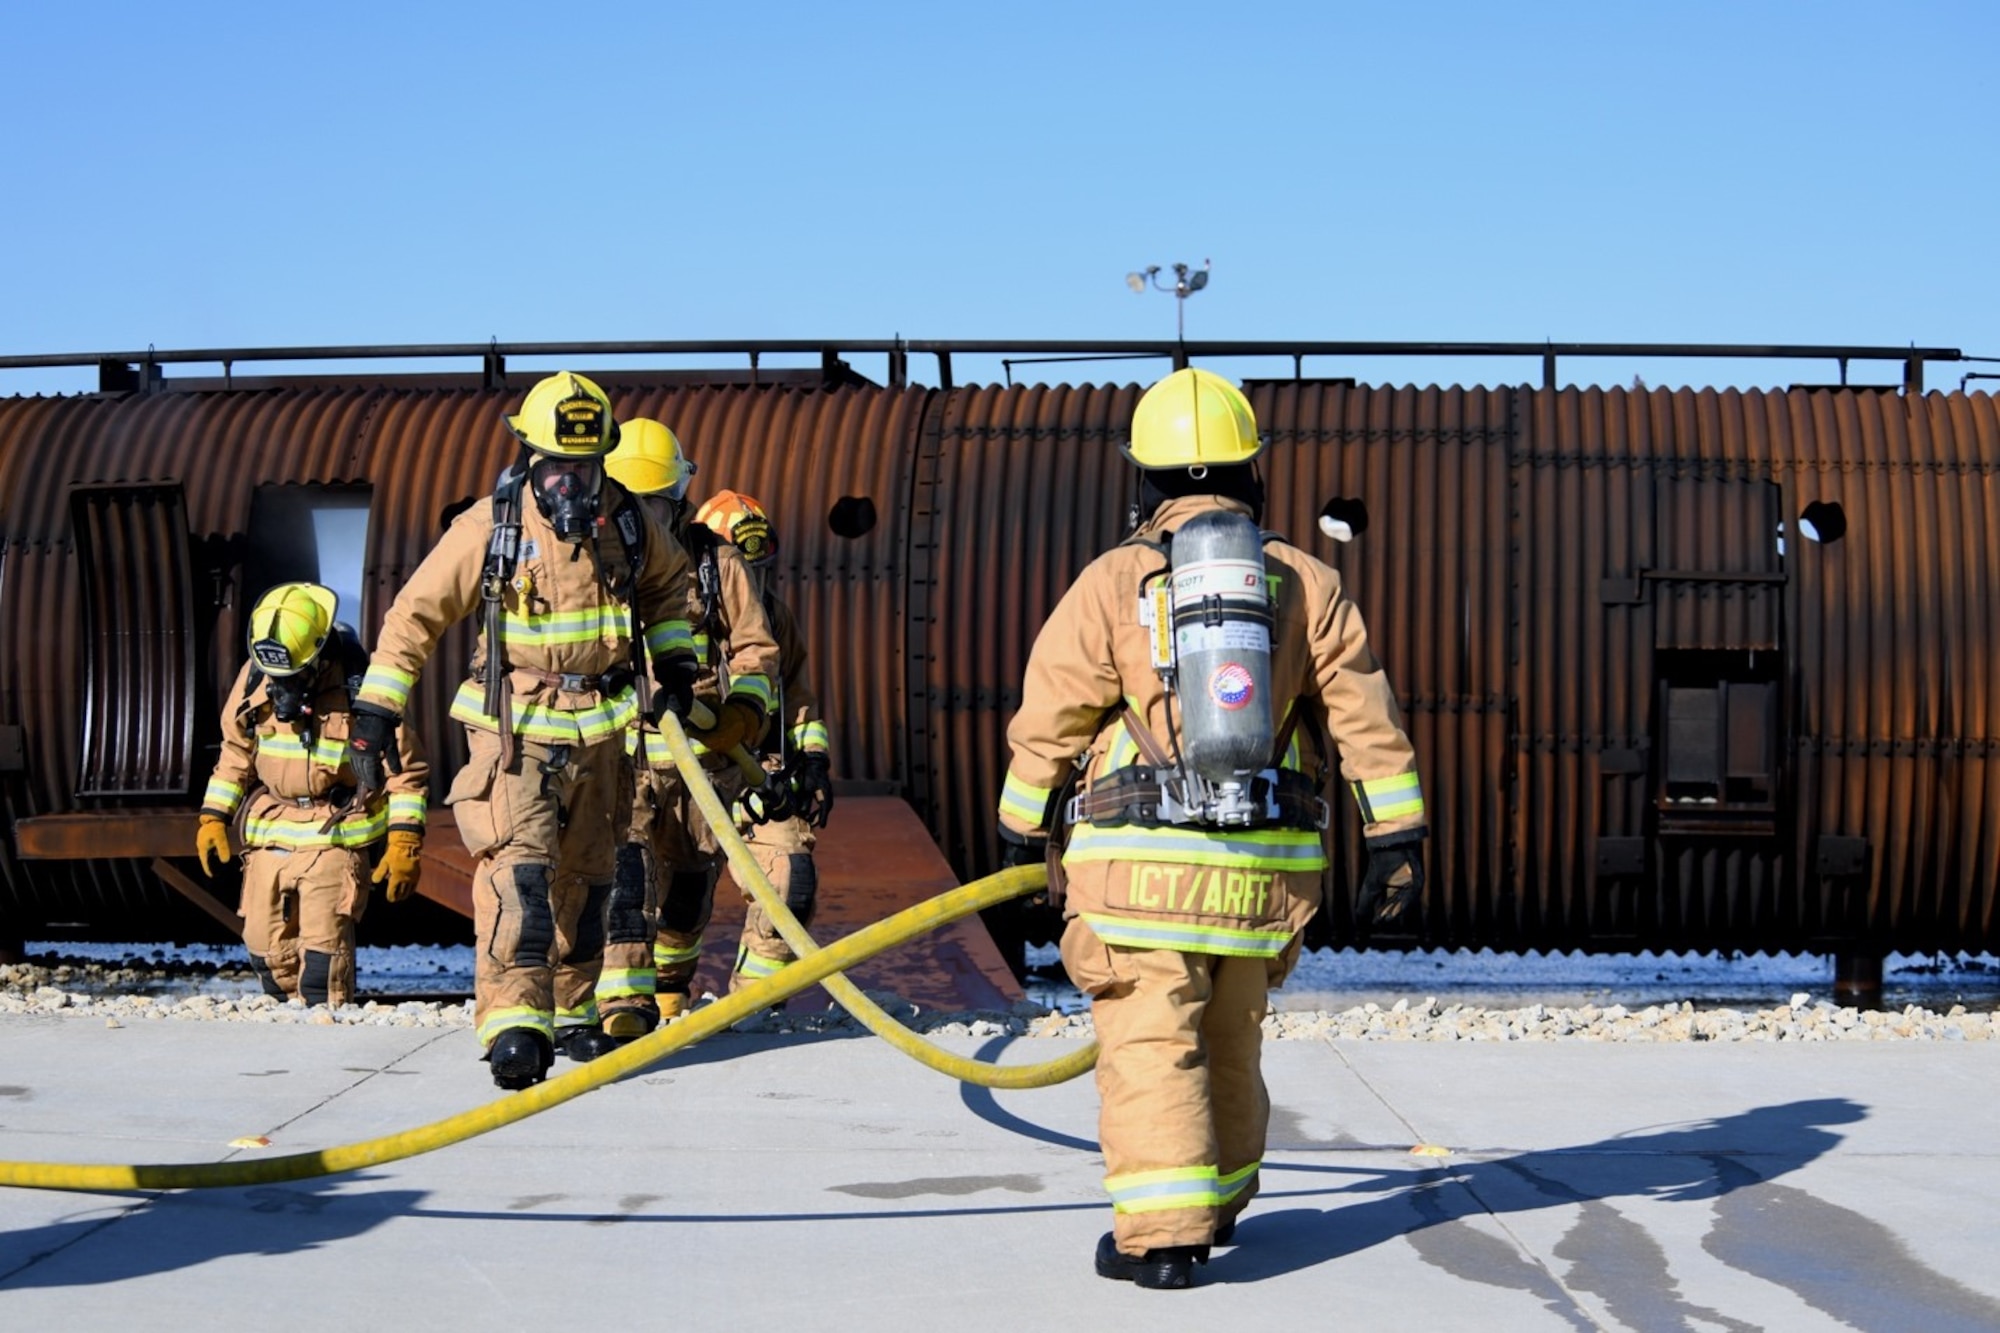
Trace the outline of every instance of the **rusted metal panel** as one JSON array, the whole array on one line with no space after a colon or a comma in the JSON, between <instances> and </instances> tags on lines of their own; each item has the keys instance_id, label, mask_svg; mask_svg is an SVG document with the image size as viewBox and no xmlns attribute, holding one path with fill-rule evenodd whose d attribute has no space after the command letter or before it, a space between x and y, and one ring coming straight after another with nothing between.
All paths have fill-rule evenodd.
<instances>
[{"instance_id":1,"label":"rusted metal panel","mask_svg":"<svg viewBox=\"0 0 2000 1333\"><path fill-rule=\"evenodd\" d=\"M1403 700L1435 823L1425 941L1521 947L1821 947L1860 937L1897 949L2000 945L2000 728L1992 667L2000 642L2000 421L1987 394L1409 387L1269 380L1251 388L1270 446L1268 524L1341 570ZM622 413L666 420L701 464L695 494L726 486L759 495L780 519L782 580L809 629L819 688L834 719L837 775L903 792L961 876L994 867L993 809L1006 761L1004 733L1032 636L1078 569L1121 536L1134 481L1119 454L1138 384L921 389L632 382L601 376ZM47 608L79 605L81 590L65 496L72 485L182 483L191 542L201 720L239 662L248 506L257 485L370 485L366 619L372 623L435 540L444 507L486 493L513 449L499 422L531 375L508 387L442 389L363 384L0 402L0 727L19 727L22 763L0 780L9 822L122 804L77 794L85 654L75 628L49 633ZM54 920L169 908L171 898L133 861L28 862L0 845L0 872L18 910ZM412 714L449 776L461 751L443 712L472 642L461 629L424 676ZM1716 721L1709 769L1669 785L1669 690L1704 693ZM1359 506L1368 528L1344 546L1317 534L1318 513L1332 499ZM1352 815L1332 830L1337 904L1361 869ZM1803 541L1798 518L1812 504L1839 504L1847 534L1835 544ZM853 541L826 530L835 502L868 499L881 521ZM1338 909L1317 929L1351 938ZM212 758L196 737L195 782Z\"/></svg>"},{"instance_id":2,"label":"rusted metal panel","mask_svg":"<svg viewBox=\"0 0 2000 1333\"><path fill-rule=\"evenodd\" d=\"M80 768L75 787L78 797L187 795L189 787L195 689L195 627L187 526L179 485L91 486L75 489L70 496L80 583L86 674Z\"/></svg>"}]
</instances>

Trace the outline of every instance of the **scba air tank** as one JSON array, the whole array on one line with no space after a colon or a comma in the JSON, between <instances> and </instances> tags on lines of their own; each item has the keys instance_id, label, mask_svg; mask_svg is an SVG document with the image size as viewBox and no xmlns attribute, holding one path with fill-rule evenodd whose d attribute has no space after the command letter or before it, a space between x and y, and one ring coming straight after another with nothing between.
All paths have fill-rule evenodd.
<instances>
[{"instance_id":1,"label":"scba air tank","mask_svg":"<svg viewBox=\"0 0 2000 1333\"><path fill-rule=\"evenodd\" d=\"M1271 642L1273 611L1266 580L1261 532L1246 516L1212 510L1195 516L1174 533L1171 541L1173 626L1182 759L1189 770L1217 786L1243 784L1272 763Z\"/></svg>"}]
</instances>

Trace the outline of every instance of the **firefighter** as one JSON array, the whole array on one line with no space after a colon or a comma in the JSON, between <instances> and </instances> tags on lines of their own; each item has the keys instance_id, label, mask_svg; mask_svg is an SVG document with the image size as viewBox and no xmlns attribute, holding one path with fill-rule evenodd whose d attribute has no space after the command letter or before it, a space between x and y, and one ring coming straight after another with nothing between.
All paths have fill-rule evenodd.
<instances>
[{"instance_id":1,"label":"firefighter","mask_svg":"<svg viewBox=\"0 0 2000 1333\"><path fill-rule=\"evenodd\" d=\"M1094 1255L1098 1274L1148 1287L1184 1288L1255 1194L1270 1109L1258 1049L1271 986L1280 985L1299 957L1301 931L1321 899L1328 732L1362 816L1369 860L1355 910L1375 922L1397 919L1422 894L1425 814L1414 758L1390 685L1336 571L1272 534L1259 533L1264 491L1254 462L1262 446L1248 400L1231 383L1203 370L1179 370L1152 386L1136 404L1126 456L1141 470L1137 531L1087 567L1057 605L1030 652L1000 807L1000 835L1009 865L1041 862L1052 834L1065 839L1050 885L1067 918L1060 949L1069 977L1090 998L1099 1043L1100 1140L1114 1216Z\"/></svg>"},{"instance_id":2,"label":"firefighter","mask_svg":"<svg viewBox=\"0 0 2000 1333\"><path fill-rule=\"evenodd\" d=\"M612 936L599 996L607 1034L622 1041L642 1035L687 1010L724 852L656 731L640 726L626 737L641 769L618 857ZM714 729L694 737L692 746L725 806L741 794L745 780L729 757L732 749L759 741L773 707L779 652L741 553L693 519L687 489L695 468L672 431L658 421L628 421L619 447L605 462L613 478L642 501L685 547L695 570L681 613L690 625L698 665L697 696L715 715ZM642 913L653 917L652 939L633 938Z\"/></svg>"},{"instance_id":3,"label":"firefighter","mask_svg":"<svg viewBox=\"0 0 2000 1333\"><path fill-rule=\"evenodd\" d=\"M386 849L372 877L393 904L417 888L427 808L427 765L406 736L398 773L381 794L357 801L355 774L346 761L353 697L367 659L352 628L336 621L337 595L312 582L274 586L257 601L248 620L248 659L232 685L222 717L222 753L204 792L195 847L204 874L213 877L212 858L232 859L231 823L245 850L240 908L246 949L266 995L338 1006L354 999L356 929L369 895L368 848L386 839Z\"/></svg>"},{"instance_id":4,"label":"firefighter","mask_svg":"<svg viewBox=\"0 0 2000 1333\"><path fill-rule=\"evenodd\" d=\"M776 723L767 730L761 756L771 778L762 790L746 792L736 805L737 824L756 863L802 926L810 926L816 903L817 877L813 855L817 829L824 828L833 805L828 730L805 674L806 653L802 631L791 608L776 592L774 577L779 540L766 510L753 498L725 489L701 504L695 519L738 550L748 567L780 652ZM731 992L773 975L796 958L763 907L751 898L729 984Z\"/></svg>"},{"instance_id":5,"label":"firefighter","mask_svg":"<svg viewBox=\"0 0 2000 1333\"><path fill-rule=\"evenodd\" d=\"M593 1060L616 1046L600 1029L594 994L603 960L616 850L632 789L621 738L642 710L649 666L664 705L685 715L693 698L694 658L685 616L687 561L678 541L605 476L604 459L619 429L604 390L582 375L562 371L536 382L506 425L522 449L491 497L460 515L402 588L387 615L357 703L353 746L364 787L382 781L381 763L419 672L451 625L471 614L482 616L478 650L450 711L466 728L469 756L446 796L466 849L474 859L475 1023L496 1086L519 1090L542 1080L557 1049L573 1060Z\"/></svg>"}]
</instances>

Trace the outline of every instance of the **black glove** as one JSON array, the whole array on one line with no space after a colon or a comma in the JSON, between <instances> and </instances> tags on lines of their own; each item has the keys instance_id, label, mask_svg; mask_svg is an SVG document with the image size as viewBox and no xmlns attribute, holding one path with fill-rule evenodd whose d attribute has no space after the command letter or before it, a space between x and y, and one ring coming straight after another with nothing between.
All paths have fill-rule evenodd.
<instances>
[{"instance_id":1,"label":"black glove","mask_svg":"<svg viewBox=\"0 0 2000 1333\"><path fill-rule=\"evenodd\" d=\"M1001 859L1003 869L1045 865L1048 847L1048 837L1044 834L1023 835L1003 827L1002 834Z\"/></svg>"},{"instance_id":2,"label":"black glove","mask_svg":"<svg viewBox=\"0 0 2000 1333\"><path fill-rule=\"evenodd\" d=\"M1356 918L1364 923L1384 924L1398 921L1410 905L1421 898L1425 883L1423 844L1426 832L1420 829L1367 840L1368 864L1355 903Z\"/></svg>"},{"instance_id":3,"label":"black glove","mask_svg":"<svg viewBox=\"0 0 2000 1333\"><path fill-rule=\"evenodd\" d=\"M352 718L346 760L356 776L357 799L364 801L387 785L385 772L392 774L401 772L396 736L401 719L399 715L368 702L356 701L352 706Z\"/></svg>"},{"instance_id":4,"label":"black glove","mask_svg":"<svg viewBox=\"0 0 2000 1333\"><path fill-rule=\"evenodd\" d=\"M691 656L676 654L656 657L652 660L652 670L659 689L653 712L655 721L667 711L685 720L694 703L696 682L699 674L696 660Z\"/></svg>"},{"instance_id":5,"label":"black glove","mask_svg":"<svg viewBox=\"0 0 2000 1333\"><path fill-rule=\"evenodd\" d=\"M800 755L794 768L792 780L796 812L814 828L825 828L834 800L830 777L828 756L823 752L805 752Z\"/></svg>"}]
</instances>

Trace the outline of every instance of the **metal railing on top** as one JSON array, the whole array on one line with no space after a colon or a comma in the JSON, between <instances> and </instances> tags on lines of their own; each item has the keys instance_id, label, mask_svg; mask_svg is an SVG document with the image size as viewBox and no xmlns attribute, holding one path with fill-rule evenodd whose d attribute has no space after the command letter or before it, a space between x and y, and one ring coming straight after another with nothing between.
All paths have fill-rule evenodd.
<instances>
[{"instance_id":1,"label":"metal railing on top","mask_svg":"<svg viewBox=\"0 0 2000 1333\"><path fill-rule=\"evenodd\" d=\"M753 380L765 355L818 355L825 376L851 376L843 357L856 353L887 356L889 388L907 387L910 355L936 356L941 388L953 387L952 357L984 354L1002 357L1006 366L1036 362L1163 358L1181 368L1192 358L1283 357L1292 359L1297 378L1307 357L1539 357L1544 388L1556 388L1559 358L1694 358L1834 361L1844 386L1850 361L1901 362L1905 392L1922 393L1925 363L1987 359L1965 356L1959 349L1854 345L1529 342L1054 340L821 339L442 343L295 347L164 349L0 356L0 370L97 366L101 391L122 392L161 386L161 367L171 364L220 364L228 378L236 363L451 359L475 360L487 387L502 387L508 357L746 356Z\"/></svg>"}]
</instances>

